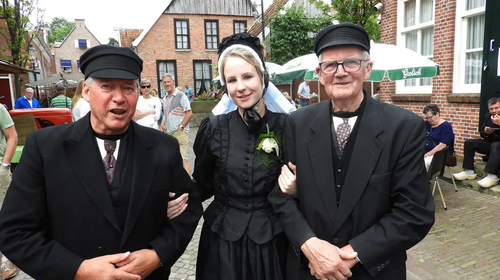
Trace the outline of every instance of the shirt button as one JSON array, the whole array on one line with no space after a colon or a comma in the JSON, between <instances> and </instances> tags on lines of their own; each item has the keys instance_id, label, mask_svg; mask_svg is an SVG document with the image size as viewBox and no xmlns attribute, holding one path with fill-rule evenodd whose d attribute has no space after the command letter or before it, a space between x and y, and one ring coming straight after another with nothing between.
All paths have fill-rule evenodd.
<instances>
[{"instance_id":1,"label":"shirt button","mask_svg":"<svg viewBox=\"0 0 500 280\"><path fill-rule=\"evenodd\" d=\"M244 181L248 181L248 180L245 176Z\"/></svg>"},{"instance_id":2,"label":"shirt button","mask_svg":"<svg viewBox=\"0 0 500 280\"><path fill-rule=\"evenodd\" d=\"M102 252L104 250L102 246L99 246L97 249L97 251Z\"/></svg>"},{"instance_id":3,"label":"shirt button","mask_svg":"<svg viewBox=\"0 0 500 280\"><path fill-rule=\"evenodd\" d=\"M336 187L340 189L341 187L341 185L337 185Z\"/></svg>"},{"instance_id":4,"label":"shirt button","mask_svg":"<svg viewBox=\"0 0 500 280\"><path fill-rule=\"evenodd\" d=\"M338 173L342 173L342 170L340 169L337 170Z\"/></svg>"},{"instance_id":5,"label":"shirt button","mask_svg":"<svg viewBox=\"0 0 500 280\"><path fill-rule=\"evenodd\" d=\"M247 146L250 146L252 144L248 143Z\"/></svg>"},{"instance_id":6,"label":"shirt button","mask_svg":"<svg viewBox=\"0 0 500 280\"><path fill-rule=\"evenodd\" d=\"M339 204L339 201L335 202L338 204Z\"/></svg>"},{"instance_id":7,"label":"shirt button","mask_svg":"<svg viewBox=\"0 0 500 280\"><path fill-rule=\"evenodd\" d=\"M244 163L244 166L247 167L249 165L246 163Z\"/></svg>"},{"instance_id":8,"label":"shirt button","mask_svg":"<svg viewBox=\"0 0 500 280\"><path fill-rule=\"evenodd\" d=\"M333 241L334 244L338 244L339 243L339 239L338 238L334 238Z\"/></svg>"}]
</instances>

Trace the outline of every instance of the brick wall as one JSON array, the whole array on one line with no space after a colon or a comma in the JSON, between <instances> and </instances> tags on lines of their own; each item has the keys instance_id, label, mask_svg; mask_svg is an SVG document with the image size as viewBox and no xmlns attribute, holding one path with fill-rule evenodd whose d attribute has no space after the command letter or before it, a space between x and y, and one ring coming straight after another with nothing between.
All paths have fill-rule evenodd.
<instances>
[{"instance_id":1,"label":"brick wall","mask_svg":"<svg viewBox=\"0 0 500 280\"><path fill-rule=\"evenodd\" d=\"M123 29L125 30L120 30L119 35L120 33L120 42L121 46L128 47L132 46L132 42L138 37L141 35L140 34L145 30L141 29Z\"/></svg>"},{"instance_id":2,"label":"brick wall","mask_svg":"<svg viewBox=\"0 0 500 280\"><path fill-rule=\"evenodd\" d=\"M54 54L56 69L57 73L63 72L61 68L60 59L70 59L72 64L72 71L67 73L72 76L79 76L83 78L83 73L80 72L77 66L77 61L80 57L88 48L79 48L75 47L75 40L81 39L85 39L90 40L90 46L93 47L99 45L100 43L85 26L85 21L80 19L75 20L76 27L69 35L65 40L63 44L59 47L54 48L55 53Z\"/></svg>"},{"instance_id":3,"label":"brick wall","mask_svg":"<svg viewBox=\"0 0 500 280\"><path fill-rule=\"evenodd\" d=\"M394 95L396 90L395 83L385 80L380 84L380 94L381 100L407 109L416 113L420 113L425 105L432 103L437 104L440 109L442 118L448 121L452 124L456 138L455 139L455 149L458 156L463 156L463 144L466 139L480 137L477 131L479 119L479 99L478 94L453 94L453 88L454 46L456 11L456 0L436 0L435 9L434 42L434 60L440 67L440 76L433 78L432 95L409 94L405 96ZM381 31L381 43L396 44L397 32L397 0L384 0L384 11L382 12Z\"/></svg>"},{"instance_id":4,"label":"brick wall","mask_svg":"<svg viewBox=\"0 0 500 280\"><path fill-rule=\"evenodd\" d=\"M205 45L205 39L204 20L214 19L219 21L219 42L225 37L233 34L233 20L246 20L249 27L253 21L253 17L243 16L200 15L182 14L163 14L142 40L137 47L138 54L144 62L142 76L141 78L150 79L154 88L156 88L158 84L156 60L175 60L177 72L177 85L180 86L187 84L194 89L193 60L210 60L213 64L217 64L218 56L216 50L206 50ZM175 44L174 19L189 19L190 50L175 50ZM212 78L215 78L215 67L212 67Z\"/></svg>"}]
</instances>

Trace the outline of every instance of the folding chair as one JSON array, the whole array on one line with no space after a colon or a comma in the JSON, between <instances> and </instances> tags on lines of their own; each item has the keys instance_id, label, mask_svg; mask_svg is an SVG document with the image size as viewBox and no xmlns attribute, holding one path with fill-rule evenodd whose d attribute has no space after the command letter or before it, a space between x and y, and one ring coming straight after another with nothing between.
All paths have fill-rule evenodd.
<instances>
[{"instance_id":1,"label":"folding chair","mask_svg":"<svg viewBox=\"0 0 500 280\"><path fill-rule=\"evenodd\" d=\"M437 178L443 176L445 165L445 161L447 152L447 148L434 154L433 158L428 171L428 178L430 183L432 184L432 180L434 180L434 184L432 194L433 196L437 185L437 187L440 193L441 197L444 207L445 211L447 208L441 189Z\"/></svg>"},{"instance_id":2,"label":"folding chair","mask_svg":"<svg viewBox=\"0 0 500 280\"><path fill-rule=\"evenodd\" d=\"M451 165L447 165L445 159L445 167L448 167L448 170L454 186L455 188L456 193L458 190L450 167L453 167L457 165L458 164ZM453 139L449 148L450 150L451 148L451 155L454 156L455 156L454 145L454 139Z\"/></svg>"}]
</instances>

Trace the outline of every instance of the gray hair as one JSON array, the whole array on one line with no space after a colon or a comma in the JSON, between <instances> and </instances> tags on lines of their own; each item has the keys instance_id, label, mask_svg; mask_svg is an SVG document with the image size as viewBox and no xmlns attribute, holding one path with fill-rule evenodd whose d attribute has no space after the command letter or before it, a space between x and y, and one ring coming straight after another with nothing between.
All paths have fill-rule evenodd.
<instances>
[{"instance_id":1,"label":"gray hair","mask_svg":"<svg viewBox=\"0 0 500 280\"><path fill-rule=\"evenodd\" d=\"M168 77L171 79L173 80L171 81L175 81L175 77L171 74L167 72L168 73L163 74L161 79L163 80L163 78Z\"/></svg>"},{"instance_id":2,"label":"gray hair","mask_svg":"<svg viewBox=\"0 0 500 280\"><path fill-rule=\"evenodd\" d=\"M88 77L85 81L85 82L88 88L89 87L90 87L93 82L93 78L92 77ZM136 86L136 91L138 91L140 87L140 79L136 79L135 81L134 79Z\"/></svg>"},{"instance_id":3,"label":"gray hair","mask_svg":"<svg viewBox=\"0 0 500 280\"><path fill-rule=\"evenodd\" d=\"M34 93L34 89L32 88L27 87L26 89L25 87L25 92L28 92L26 91L31 90L32 93Z\"/></svg>"},{"instance_id":4,"label":"gray hair","mask_svg":"<svg viewBox=\"0 0 500 280\"><path fill-rule=\"evenodd\" d=\"M59 95L64 94L66 93L66 89L63 85L59 84L57 85L56 85L55 89L57 94Z\"/></svg>"}]
</instances>

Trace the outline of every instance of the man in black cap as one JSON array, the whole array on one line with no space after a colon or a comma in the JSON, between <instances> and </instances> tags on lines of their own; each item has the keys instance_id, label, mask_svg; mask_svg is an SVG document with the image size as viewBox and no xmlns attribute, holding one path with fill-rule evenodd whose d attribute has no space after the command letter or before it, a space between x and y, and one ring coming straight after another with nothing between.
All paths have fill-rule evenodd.
<instances>
[{"instance_id":1,"label":"man in black cap","mask_svg":"<svg viewBox=\"0 0 500 280\"><path fill-rule=\"evenodd\" d=\"M170 191L177 193L191 193L191 180L183 168L177 140L156 130L143 127L132 122L139 94L139 81L143 61L130 49L101 45L90 49L81 56L81 69L85 76L82 95L90 104L91 112L75 123L38 130L28 136L21 160L14 173L12 183L0 213L0 250L20 268L36 279L164 279L168 279L170 268L182 254L191 238L201 214L201 203L193 195L186 210L179 216L171 221L166 218L167 205Z\"/></svg>"},{"instance_id":2,"label":"man in black cap","mask_svg":"<svg viewBox=\"0 0 500 280\"><path fill-rule=\"evenodd\" d=\"M368 34L361 26L349 23L325 27L315 38L314 49L320 61L316 71L330 99L300 110L288 117L284 139L285 161L291 169L283 168L279 179L280 185L270 194L269 199L280 219L285 232L290 241L290 248L287 260L287 279L378 279L383 280L406 279L406 251L425 237L434 222L434 205L423 160L425 141L424 123L418 116L404 109L372 99L363 90L363 81L369 78L372 67L369 54L370 46Z\"/></svg>"}]
</instances>

